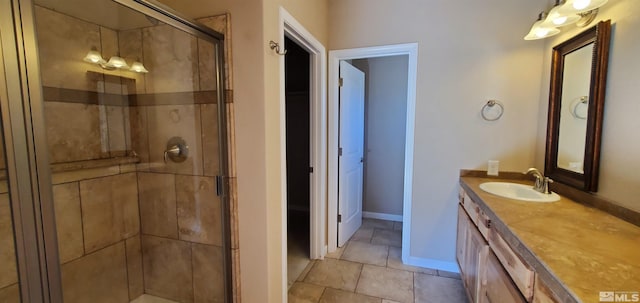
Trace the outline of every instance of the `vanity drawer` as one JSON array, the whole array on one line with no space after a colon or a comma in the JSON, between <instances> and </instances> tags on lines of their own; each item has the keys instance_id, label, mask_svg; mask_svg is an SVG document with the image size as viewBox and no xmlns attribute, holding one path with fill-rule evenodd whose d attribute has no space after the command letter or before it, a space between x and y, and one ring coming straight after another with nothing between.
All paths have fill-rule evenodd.
<instances>
[{"instance_id":1,"label":"vanity drawer","mask_svg":"<svg viewBox=\"0 0 640 303\"><path fill-rule=\"evenodd\" d=\"M463 197L462 204L463 206L470 218L477 227L478 225L478 218L479 208L475 202L465 193Z\"/></svg>"},{"instance_id":2,"label":"vanity drawer","mask_svg":"<svg viewBox=\"0 0 640 303\"><path fill-rule=\"evenodd\" d=\"M513 281L528 302L531 302L533 295L534 287L535 272L516 254L502 237L502 236L493 229L489 230L489 244L493 251L513 280Z\"/></svg>"},{"instance_id":3,"label":"vanity drawer","mask_svg":"<svg viewBox=\"0 0 640 303\"><path fill-rule=\"evenodd\" d=\"M489 232L491 225L491 221L487 215L478 207L478 216L477 214L478 219L477 226L484 239L488 241L489 236Z\"/></svg>"}]
</instances>

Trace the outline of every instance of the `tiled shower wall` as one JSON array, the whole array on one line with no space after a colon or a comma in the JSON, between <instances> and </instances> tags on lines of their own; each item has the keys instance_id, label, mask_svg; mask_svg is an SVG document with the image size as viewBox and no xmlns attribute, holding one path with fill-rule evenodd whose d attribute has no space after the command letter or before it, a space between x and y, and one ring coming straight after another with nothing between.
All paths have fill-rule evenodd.
<instances>
[{"instance_id":1,"label":"tiled shower wall","mask_svg":"<svg viewBox=\"0 0 640 303\"><path fill-rule=\"evenodd\" d=\"M217 109L215 93L213 49L210 43L164 25L117 31L36 6L36 14L48 141L53 174L55 209L65 302L126 302L146 293L184 302L222 302L222 273L221 203L215 192L215 177L218 173ZM109 72L81 60L93 46L107 58L118 53L130 63L135 60L143 61L150 73L144 75L123 71ZM189 158L183 163L164 163L163 156L167 140L175 135L184 138L190 148ZM204 19L217 30L228 33L228 15ZM238 259L236 216L232 215L232 247L234 260ZM0 194L0 234L5 230L4 203ZM232 97L230 81L225 80L225 92L229 103ZM0 282L0 288L10 286L17 290L15 279ZM0 269L11 264L3 254L0 258ZM234 286L234 301L238 301L237 282ZM235 178L231 178L231 194L235 192ZM237 200L233 199L231 210L234 215ZM233 153L232 129L229 129L231 148ZM230 105L227 115L234 114ZM234 282L239 279L234 269ZM5 289L0 289L1 300Z\"/></svg>"}]
</instances>

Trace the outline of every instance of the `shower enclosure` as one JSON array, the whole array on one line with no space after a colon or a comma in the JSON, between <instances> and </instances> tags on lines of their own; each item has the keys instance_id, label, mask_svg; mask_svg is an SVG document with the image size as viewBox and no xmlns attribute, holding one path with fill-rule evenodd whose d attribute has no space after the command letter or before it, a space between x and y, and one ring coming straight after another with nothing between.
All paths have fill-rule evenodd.
<instances>
[{"instance_id":1,"label":"shower enclosure","mask_svg":"<svg viewBox=\"0 0 640 303\"><path fill-rule=\"evenodd\" d=\"M227 153L224 89L223 35L182 17L156 2L127 0L0 0L0 49L2 53L0 91L3 148L0 152L0 302L231 302L231 273Z\"/></svg>"}]
</instances>

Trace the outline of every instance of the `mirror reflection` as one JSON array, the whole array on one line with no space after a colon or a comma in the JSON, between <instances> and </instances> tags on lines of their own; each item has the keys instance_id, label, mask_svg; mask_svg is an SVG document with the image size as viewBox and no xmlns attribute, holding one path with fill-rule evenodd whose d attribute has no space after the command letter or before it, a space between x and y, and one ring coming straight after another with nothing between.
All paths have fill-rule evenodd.
<instances>
[{"instance_id":1,"label":"mirror reflection","mask_svg":"<svg viewBox=\"0 0 640 303\"><path fill-rule=\"evenodd\" d=\"M594 43L591 43L564 56L563 85L561 98L557 166L557 167L580 173L584 173L584 157L586 138L588 109L589 105L589 94L591 74L591 66Z\"/></svg>"}]
</instances>

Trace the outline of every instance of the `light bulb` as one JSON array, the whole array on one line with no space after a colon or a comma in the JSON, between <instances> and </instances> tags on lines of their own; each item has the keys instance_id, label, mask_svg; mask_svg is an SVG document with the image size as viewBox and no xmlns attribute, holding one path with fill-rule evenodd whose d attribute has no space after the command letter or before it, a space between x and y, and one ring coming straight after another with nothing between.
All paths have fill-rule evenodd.
<instances>
[{"instance_id":1,"label":"light bulb","mask_svg":"<svg viewBox=\"0 0 640 303\"><path fill-rule=\"evenodd\" d=\"M109 61L106 65L107 67L112 68L119 68L128 69L129 67L124 59L118 56L112 56L109 60Z\"/></svg>"},{"instance_id":2,"label":"light bulb","mask_svg":"<svg viewBox=\"0 0 640 303\"><path fill-rule=\"evenodd\" d=\"M573 3L573 7L578 10L581 10L589 6L591 2L591 0L575 0Z\"/></svg>"},{"instance_id":3,"label":"light bulb","mask_svg":"<svg viewBox=\"0 0 640 303\"><path fill-rule=\"evenodd\" d=\"M92 51L89 51L83 60L86 62L97 64L105 64L106 62L102 57L100 53L99 52L95 50L90 50Z\"/></svg>"},{"instance_id":4,"label":"light bulb","mask_svg":"<svg viewBox=\"0 0 640 303\"><path fill-rule=\"evenodd\" d=\"M568 18L565 16L561 17L560 17L553 19L553 23L558 26L564 24L567 20Z\"/></svg>"},{"instance_id":5,"label":"light bulb","mask_svg":"<svg viewBox=\"0 0 640 303\"><path fill-rule=\"evenodd\" d=\"M535 35L540 38L544 37L549 33L549 29L545 28L540 28L536 30Z\"/></svg>"}]
</instances>

